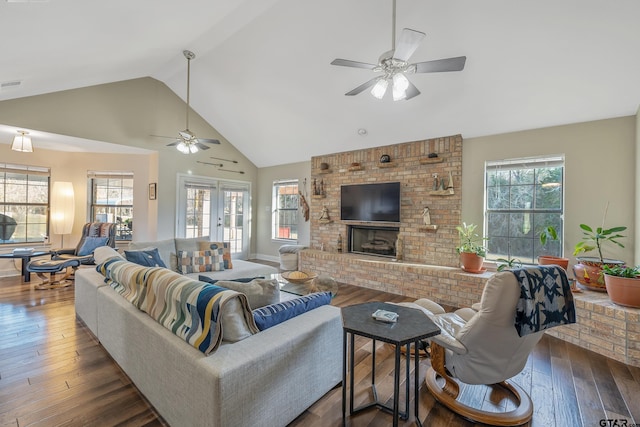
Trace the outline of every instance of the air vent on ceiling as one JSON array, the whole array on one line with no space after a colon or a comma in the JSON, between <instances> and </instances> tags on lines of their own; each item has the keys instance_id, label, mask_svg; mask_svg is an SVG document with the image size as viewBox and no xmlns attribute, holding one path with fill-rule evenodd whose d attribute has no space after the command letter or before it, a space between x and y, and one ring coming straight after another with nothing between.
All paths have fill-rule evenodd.
<instances>
[{"instance_id":1,"label":"air vent on ceiling","mask_svg":"<svg viewBox=\"0 0 640 427\"><path fill-rule=\"evenodd\" d=\"M0 90L5 89L15 88L21 85L21 81L17 80L13 81L9 81L0 83Z\"/></svg>"}]
</instances>

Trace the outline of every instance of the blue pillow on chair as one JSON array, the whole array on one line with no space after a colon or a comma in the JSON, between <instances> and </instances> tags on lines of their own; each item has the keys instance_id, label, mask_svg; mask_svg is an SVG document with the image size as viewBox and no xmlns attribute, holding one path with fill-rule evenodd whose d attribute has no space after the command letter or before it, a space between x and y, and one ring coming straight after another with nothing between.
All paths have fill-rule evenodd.
<instances>
[{"instance_id":1,"label":"blue pillow on chair","mask_svg":"<svg viewBox=\"0 0 640 427\"><path fill-rule=\"evenodd\" d=\"M160 256L157 248L152 249L146 249L135 251L124 251L125 256L128 261L144 266L151 267L162 267L167 268Z\"/></svg>"},{"instance_id":2,"label":"blue pillow on chair","mask_svg":"<svg viewBox=\"0 0 640 427\"><path fill-rule=\"evenodd\" d=\"M82 246L78 250L77 256L87 256L93 254L95 249L102 246L106 246L109 237L85 237Z\"/></svg>"}]
</instances>

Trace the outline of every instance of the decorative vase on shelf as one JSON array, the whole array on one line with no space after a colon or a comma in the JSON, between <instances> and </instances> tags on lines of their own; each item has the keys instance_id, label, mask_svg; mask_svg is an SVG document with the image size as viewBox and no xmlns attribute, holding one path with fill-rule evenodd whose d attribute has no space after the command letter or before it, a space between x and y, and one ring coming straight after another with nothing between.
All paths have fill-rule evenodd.
<instances>
[{"instance_id":1,"label":"decorative vase on shelf","mask_svg":"<svg viewBox=\"0 0 640 427\"><path fill-rule=\"evenodd\" d=\"M584 288L591 290L602 292L606 292L606 286L604 280L604 274L602 268L603 264L598 257L577 257L578 263L573 266L574 275L579 285ZM624 261L609 259L604 259L604 264L612 266L620 265L624 264Z\"/></svg>"}]
</instances>

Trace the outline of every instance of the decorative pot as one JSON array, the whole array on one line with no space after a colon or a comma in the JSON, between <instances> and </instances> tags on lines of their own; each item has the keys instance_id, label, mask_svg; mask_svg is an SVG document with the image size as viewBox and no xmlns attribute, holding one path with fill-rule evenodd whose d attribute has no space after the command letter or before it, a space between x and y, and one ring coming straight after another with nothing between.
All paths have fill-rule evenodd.
<instances>
[{"instance_id":1,"label":"decorative pot","mask_svg":"<svg viewBox=\"0 0 640 427\"><path fill-rule=\"evenodd\" d=\"M602 269L603 264L598 257L577 257L578 263L573 266L574 275L579 285L587 289L602 292L606 292L606 286L604 280L604 275ZM625 263L619 260L604 259L604 264L609 266L622 265Z\"/></svg>"},{"instance_id":2,"label":"decorative pot","mask_svg":"<svg viewBox=\"0 0 640 427\"><path fill-rule=\"evenodd\" d=\"M629 307L640 308L640 278L628 278L609 275L605 273L604 278L608 294L612 302L619 305Z\"/></svg>"},{"instance_id":3,"label":"decorative pot","mask_svg":"<svg viewBox=\"0 0 640 427\"><path fill-rule=\"evenodd\" d=\"M564 258L552 256L546 256L540 255L542 256L538 256L538 264L541 265L557 265L566 270L568 269L568 264L569 260L568 258Z\"/></svg>"},{"instance_id":4,"label":"decorative pot","mask_svg":"<svg viewBox=\"0 0 640 427\"><path fill-rule=\"evenodd\" d=\"M460 252L460 260L462 267L462 269L468 272L475 273L481 273L484 260L484 258L479 256L473 252Z\"/></svg>"}]
</instances>

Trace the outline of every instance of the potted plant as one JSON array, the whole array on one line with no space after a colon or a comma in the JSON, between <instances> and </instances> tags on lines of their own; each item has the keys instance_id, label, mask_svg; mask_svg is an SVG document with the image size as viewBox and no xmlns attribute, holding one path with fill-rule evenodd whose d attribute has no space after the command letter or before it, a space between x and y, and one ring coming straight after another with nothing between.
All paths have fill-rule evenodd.
<instances>
[{"instance_id":1,"label":"potted plant","mask_svg":"<svg viewBox=\"0 0 640 427\"><path fill-rule=\"evenodd\" d=\"M605 286L611 301L619 305L636 308L640 308L640 265L632 268L624 265L617 265L613 266L605 265L603 266Z\"/></svg>"},{"instance_id":2,"label":"potted plant","mask_svg":"<svg viewBox=\"0 0 640 427\"><path fill-rule=\"evenodd\" d=\"M510 270L514 268L522 268L522 263L520 259L514 258L504 259L506 258L498 258L496 261L500 263L497 267L497 271L499 272L507 270Z\"/></svg>"},{"instance_id":3,"label":"potted plant","mask_svg":"<svg viewBox=\"0 0 640 427\"><path fill-rule=\"evenodd\" d=\"M566 270L567 270L568 266L569 259L550 255L538 255L538 265L557 265ZM539 236L540 242L543 247L546 247L547 242L554 241L559 241L558 234L556 230L553 226L547 226L541 231Z\"/></svg>"},{"instance_id":4,"label":"potted plant","mask_svg":"<svg viewBox=\"0 0 640 427\"><path fill-rule=\"evenodd\" d=\"M475 231L478 225L462 223L462 226L457 226L456 228L459 234L460 244L455 250L460 254L460 259L463 270L473 273L480 273L483 271L482 267L486 253L486 249L481 243L485 238L480 237Z\"/></svg>"},{"instance_id":5,"label":"potted plant","mask_svg":"<svg viewBox=\"0 0 640 427\"><path fill-rule=\"evenodd\" d=\"M574 274L579 284L588 289L604 292L606 291L602 269L604 265L612 267L623 265L624 261L604 258L602 252L602 246L609 243L614 244L624 249L624 246L617 240L626 236L619 234L628 228L624 226L619 226L606 229L599 227L595 229L585 224L580 224L580 228L583 230L584 238L574 246L574 257L581 253L592 251L597 249L598 257L575 257L579 261L573 268Z\"/></svg>"}]
</instances>

